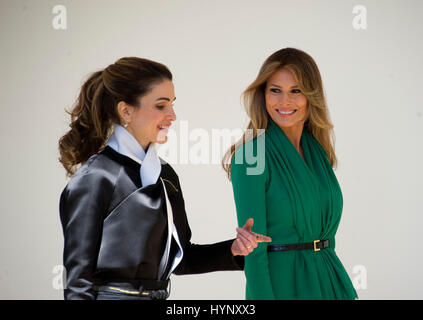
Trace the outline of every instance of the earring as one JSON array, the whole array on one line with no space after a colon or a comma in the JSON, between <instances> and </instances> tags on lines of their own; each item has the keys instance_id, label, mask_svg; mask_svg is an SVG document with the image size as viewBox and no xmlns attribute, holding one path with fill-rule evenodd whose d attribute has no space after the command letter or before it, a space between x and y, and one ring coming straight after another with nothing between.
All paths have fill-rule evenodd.
<instances>
[{"instance_id":1,"label":"earring","mask_svg":"<svg viewBox=\"0 0 423 320\"><path fill-rule=\"evenodd\" d=\"M128 124L129 123L125 122L124 127L125 128L127 128Z\"/></svg>"}]
</instances>

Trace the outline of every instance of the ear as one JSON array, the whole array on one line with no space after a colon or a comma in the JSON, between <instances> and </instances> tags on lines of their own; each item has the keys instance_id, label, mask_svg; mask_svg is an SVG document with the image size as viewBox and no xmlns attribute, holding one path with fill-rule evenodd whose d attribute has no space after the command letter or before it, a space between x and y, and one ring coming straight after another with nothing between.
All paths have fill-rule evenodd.
<instances>
[{"instance_id":1,"label":"ear","mask_svg":"<svg viewBox=\"0 0 423 320\"><path fill-rule=\"evenodd\" d=\"M126 124L131 122L131 116L133 111L133 107L129 105L123 101L120 101L117 106L118 113L122 123Z\"/></svg>"}]
</instances>

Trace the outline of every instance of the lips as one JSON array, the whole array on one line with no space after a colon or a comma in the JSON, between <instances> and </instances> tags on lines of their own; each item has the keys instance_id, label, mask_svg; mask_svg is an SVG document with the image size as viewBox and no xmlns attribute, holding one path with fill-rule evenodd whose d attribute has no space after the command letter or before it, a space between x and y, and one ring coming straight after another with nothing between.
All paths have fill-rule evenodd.
<instances>
[{"instance_id":1,"label":"lips","mask_svg":"<svg viewBox=\"0 0 423 320\"><path fill-rule=\"evenodd\" d=\"M290 116L296 113L297 111L297 109L287 109L289 110L285 109L286 110L280 109L276 109L276 112L280 115L285 117Z\"/></svg>"},{"instance_id":2,"label":"lips","mask_svg":"<svg viewBox=\"0 0 423 320\"><path fill-rule=\"evenodd\" d=\"M166 124L168 125L160 125L157 127L161 130L168 130L170 126L170 124Z\"/></svg>"},{"instance_id":3,"label":"lips","mask_svg":"<svg viewBox=\"0 0 423 320\"><path fill-rule=\"evenodd\" d=\"M159 131L157 135L157 142L162 143L166 142L167 138L168 130L170 126L170 124L163 124L156 127L160 130Z\"/></svg>"}]
</instances>

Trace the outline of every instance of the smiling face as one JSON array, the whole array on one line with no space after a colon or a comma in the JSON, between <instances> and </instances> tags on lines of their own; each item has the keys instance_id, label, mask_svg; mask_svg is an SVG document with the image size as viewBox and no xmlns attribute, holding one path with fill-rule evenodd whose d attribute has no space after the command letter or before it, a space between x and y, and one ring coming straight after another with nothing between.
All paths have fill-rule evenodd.
<instances>
[{"instance_id":1,"label":"smiling face","mask_svg":"<svg viewBox=\"0 0 423 320\"><path fill-rule=\"evenodd\" d=\"M123 102L119 102L118 109L119 113L124 122L128 123L127 129L138 141L145 151L150 143L165 143L167 139L168 128L170 127L172 122L176 120L176 116L173 107L173 103L175 99L174 87L172 81L165 80L155 85L150 91L140 99L140 107L133 107L128 105Z\"/></svg>"},{"instance_id":2,"label":"smiling face","mask_svg":"<svg viewBox=\"0 0 423 320\"><path fill-rule=\"evenodd\" d=\"M308 110L307 99L301 91L294 74L288 68L281 68L272 75L268 80L266 84L265 93L266 110L274 122L285 132L294 130L301 133L304 123L307 118Z\"/></svg>"}]
</instances>

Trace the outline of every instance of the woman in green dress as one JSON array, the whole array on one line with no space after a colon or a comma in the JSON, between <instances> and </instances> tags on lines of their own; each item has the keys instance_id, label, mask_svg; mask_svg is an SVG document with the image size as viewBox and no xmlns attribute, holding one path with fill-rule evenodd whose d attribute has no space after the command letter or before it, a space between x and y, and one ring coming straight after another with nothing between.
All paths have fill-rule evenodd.
<instances>
[{"instance_id":1,"label":"woman in green dress","mask_svg":"<svg viewBox=\"0 0 423 320\"><path fill-rule=\"evenodd\" d=\"M305 52L292 48L285 48L274 53L264 63L256 79L244 92L244 102L251 121L241 140L231 147L223 159L222 164L232 182L239 226L243 225L250 216L254 218L254 231L272 237L272 243L262 243L245 259L246 299L356 299L357 294L347 273L335 252L335 235L340 221L343 203L341 190L332 168L336 166L336 158L333 145L333 129L326 104L320 72L314 60Z\"/></svg>"}]
</instances>

